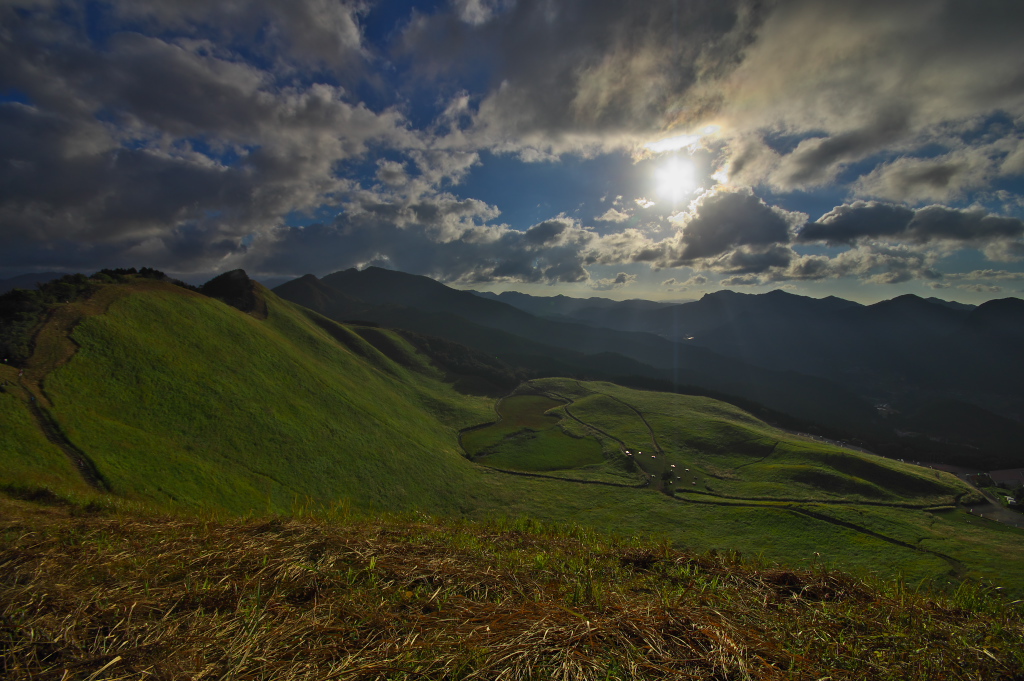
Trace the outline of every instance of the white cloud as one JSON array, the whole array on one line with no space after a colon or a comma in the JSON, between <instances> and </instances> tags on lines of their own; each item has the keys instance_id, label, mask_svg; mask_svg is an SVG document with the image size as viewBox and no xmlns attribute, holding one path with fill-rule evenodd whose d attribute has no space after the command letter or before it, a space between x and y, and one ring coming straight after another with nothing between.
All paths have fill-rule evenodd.
<instances>
[{"instance_id":1,"label":"white cloud","mask_svg":"<svg viewBox=\"0 0 1024 681\"><path fill-rule=\"evenodd\" d=\"M610 222L615 222L615 223L628 221L630 217L628 214L613 207L595 219L599 221Z\"/></svg>"}]
</instances>

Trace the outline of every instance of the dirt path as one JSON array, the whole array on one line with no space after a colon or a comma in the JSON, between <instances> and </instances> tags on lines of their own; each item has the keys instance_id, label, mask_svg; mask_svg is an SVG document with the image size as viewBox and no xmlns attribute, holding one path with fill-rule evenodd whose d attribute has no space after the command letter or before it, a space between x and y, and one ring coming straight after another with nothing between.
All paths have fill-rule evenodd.
<instances>
[{"instance_id":1,"label":"dirt path","mask_svg":"<svg viewBox=\"0 0 1024 681\"><path fill-rule=\"evenodd\" d=\"M625 406L634 412L644 424L648 431L655 451L659 454L664 453L657 440L655 432L641 411L634 406L612 395L598 391L591 390L592 393L602 395L619 403ZM580 382L576 381L581 390L585 390Z\"/></svg>"},{"instance_id":2,"label":"dirt path","mask_svg":"<svg viewBox=\"0 0 1024 681\"><path fill-rule=\"evenodd\" d=\"M79 472L85 482L94 489L101 492L112 492L111 486L90 458L79 448L70 441L46 407L43 406L31 395L27 404L38 426L49 441L60 449L68 458Z\"/></svg>"},{"instance_id":3,"label":"dirt path","mask_svg":"<svg viewBox=\"0 0 1024 681\"><path fill-rule=\"evenodd\" d=\"M770 451L763 457L754 461L734 467L732 470L738 470L747 466L762 463L770 456L773 454L780 443L780 441L776 441Z\"/></svg>"},{"instance_id":4,"label":"dirt path","mask_svg":"<svg viewBox=\"0 0 1024 681\"><path fill-rule=\"evenodd\" d=\"M598 391L584 388L579 381L575 381L581 390L589 390L590 393L604 396L623 405L635 413L647 429L653 446L658 455L664 455L653 429L641 411L634 406L612 395ZM655 487L661 492L671 496L668 483L661 480L661 475L647 470L639 458L633 457L638 468L648 477L648 481L654 483ZM624 453L628 453L624 442L591 425L585 424L619 442ZM577 419L581 423L585 423Z\"/></svg>"},{"instance_id":5,"label":"dirt path","mask_svg":"<svg viewBox=\"0 0 1024 681\"><path fill-rule=\"evenodd\" d=\"M682 494L692 494L728 500L734 500L748 502L777 503L794 503L832 505L875 506L907 509L950 508L954 508L952 503L947 505L937 504L918 504L854 500L832 499L803 499L784 497L746 497L734 496L700 490L691 490L684 488L678 488L676 492Z\"/></svg>"},{"instance_id":6,"label":"dirt path","mask_svg":"<svg viewBox=\"0 0 1024 681\"><path fill-rule=\"evenodd\" d=\"M111 492L111 486L90 457L70 440L50 411L54 405L45 388L45 380L51 373L71 360L80 348L72 337L75 327L86 317L106 313L112 303L139 287L101 286L88 297L54 306L36 331L32 341L32 353L16 380L20 395L44 436L64 453L89 486L100 492ZM162 285L157 282L140 282L141 286L151 288Z\"/></svg>"}]
</instances>

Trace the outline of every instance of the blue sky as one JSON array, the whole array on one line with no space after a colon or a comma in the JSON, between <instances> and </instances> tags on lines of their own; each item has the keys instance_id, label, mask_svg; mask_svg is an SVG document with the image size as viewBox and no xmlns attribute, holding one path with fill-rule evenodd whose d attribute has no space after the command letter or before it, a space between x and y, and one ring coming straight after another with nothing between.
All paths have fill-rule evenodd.
<instances>
[{"instance_id":1,"label":"blue sky","mask_svg":"<svg viewBox=\"0 0 1024 681\"><path fill-rule=\"evenodd\" d=\"M777 288L812 296L837 295L867 303L908 293L977 303L1024 292L1024 4L1002 0L753 1L453 0L410 2L314 0L231 2L131 0L84 2L6 0L0 14L0 278L31 271L89 271L112 266L152 266L196 280L239 266L267 281L372 264L424 274L459 287L616 298L691 299L723 287L757 294Z\"/></svg>"}]
</instances>

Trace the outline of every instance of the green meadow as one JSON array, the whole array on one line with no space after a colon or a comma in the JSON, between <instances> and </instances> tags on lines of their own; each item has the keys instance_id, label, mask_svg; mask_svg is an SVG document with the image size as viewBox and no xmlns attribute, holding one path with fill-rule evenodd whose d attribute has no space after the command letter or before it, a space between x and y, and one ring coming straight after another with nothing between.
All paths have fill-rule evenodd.
<instances>
[{"instance_id":1,"label":"green meadow","mask_svg":"<svg viewBox=\"0 0 1024 681\"><path fill-rule=\"evenodd\" d=\"M108 499L189 513L267 514L320 513L341 506L369 511L417 511L470 518L513 516L580 525L614 534L651 537L689 551L723 550L804 567L827 565L858 573L894 576L944 587L967 579L998 583L1024 596L1024 532L971 517L961 506L970 490L954 476L820 443L776 428L731 405L708 398L633 390L612 384L553 378L533 380L501 400L461 393L401 335L390 330L339 324L262 291L268 307L265 319L246 314L219 301L167 284L101 284L91 300L63 305L53 317L67 323L42 327L23 382L13 367L0 366L0 377L11 383L0 396L0 486L14 495L40 489L58 497ZM112 491L92 490L33 412L31 396L69 444L89 458Z\"/></svg>"},{"instance_id":2,"label":"green meadow","mask_svg":"<svg viewBox=\"0 0 1024 681\"><path fill-rule=\"evenodd\" d=\"M492 467L528 471L549 471L569 469L598 464L604 461L602 444L594 438L575 434L561 426L564 417L552 412L561 406L561 402L542 395L519 394L503 398L497 405L499 422L463 433L461 441L464 449L476 462Z\"/></svg>"}]
</instances>

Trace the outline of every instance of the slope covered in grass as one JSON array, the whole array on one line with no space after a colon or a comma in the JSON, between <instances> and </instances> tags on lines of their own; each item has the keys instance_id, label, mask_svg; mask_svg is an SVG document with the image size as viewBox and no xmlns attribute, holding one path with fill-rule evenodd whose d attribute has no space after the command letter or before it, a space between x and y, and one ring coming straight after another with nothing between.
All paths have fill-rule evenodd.
<instances>
[{"instance_id":1,"label":"slope covered in grass","mask_svg":"<svg viewBox=\"0 0 1024 681\"><path fill-rule=\"evenodd\" d=\"M453 358L454 346L424 355L417 339L388 329L339 324L262 291L266 306L254 317L206 296L161 282L129 279L122 284L99 283L92 296L51 309L21 379L10 366L0 369L16 385L0 396L0 486L44 487L70 498L90 491L72 461L77 452L91 462L115 496L189 510L218 509L237 514L275 512L348 503L363 509L413 510L478 517L502 515L574 522L627 535L656 533L677 548L698 551L717 548L805 567L823 562L858 572L897 575L944 585L966 579L990 579L1024 595L1024 532L987 526L951 504L966 488L954 478L801 438L772 427L736 407L710 399L624 389L610 384L548 379L524 385L510 404L532 405L509 418L546 435L513 443L519 449L492 452L470 462L459 446L458 431L495 420L495 400L459 393L450 384L454 370L487 363L482 356L439 369L429 357ZM65 444L42 432L41 413ZM582 442L592 449L583 458L571 451ZM482 437L515 435L471 430Z\"/></svg>"},{"instance_id":2,"label":"slope covered in grass","mask_svg":"<svg viewBox=\"0 0 1024 681\"><path fill-rule=\"evenodd\" d=\"M499 421L491 425L464 433L461 440L462 446L471 457L482 464L498 468L508 468L527 471L547 471L576 468L604 462L601 443L594 438L574 435L560 427L561 417L550 412L562 403L542 395L512 395L500 401L497 407Z\"/></svg>"},{"instance_id":3,"label":"slope covered in grass","mask_svg":"<svg viewBox=\"0 0 1024 681\"><path fill-rule=\"evenodd\" d=\"M647 471L659 476L672 473L668 486L682 493L695 492L750 499L821 500L836 499L924 505L952 504L968 488L954 476L814 441L774 428L737 408L710 398L635 390L607 383L590 383L560 379L545 379L532 382L540 389L573 401L568 410L577 418L596 425L629 448L648 452L637 457Z\"/></svg>"},{"instance_id":4,"label":"slope covered in grass","mask_svg":"<svg viewBox=\"0 0 1024 681\"><path fill-rule=\"evenodd\" d=\"M0 477L0 486L12 490L44 489L66 493L87 491L87 486L74 466L60 449L47 440L24 400L19 396L20 390L13 382L18 374L7 367L8 371L0 371L0 382L9 381L0 394L0 461L3 471Z\"/></svg>"},{"instance_id":5,"label":"slope covered in grass","mask_svg":"<svg viewBox=\"0 0 1024 681\"><path fill-rule=\"evenodd\" d=\"M454 428L479 417L490 405L482 399L459 395L433 377L392 362L350 330L337 326L334 336L351 335L347 348L296 308L267 293L268 317L264 320L245 315L219 301L169 286L121 296L105 314L84 318L72 334L79 351L45 380L53 411L75 443L90 455L119 494L188 505L220 507L237 512L289 509L298 499L329 503L343 498L383 508L452 507L464 487L466 470L453 438ZM394 344L406 342L395 334Z\"/></svg>"}]
</instances>

